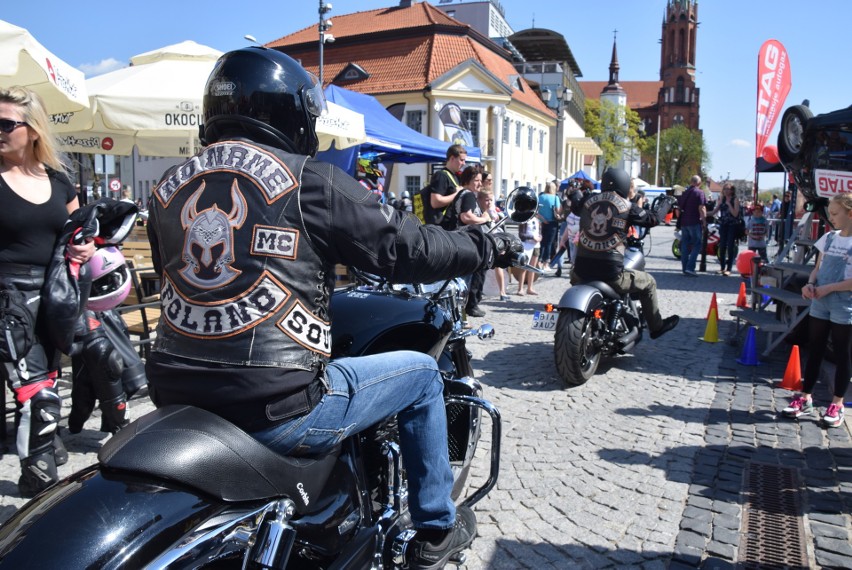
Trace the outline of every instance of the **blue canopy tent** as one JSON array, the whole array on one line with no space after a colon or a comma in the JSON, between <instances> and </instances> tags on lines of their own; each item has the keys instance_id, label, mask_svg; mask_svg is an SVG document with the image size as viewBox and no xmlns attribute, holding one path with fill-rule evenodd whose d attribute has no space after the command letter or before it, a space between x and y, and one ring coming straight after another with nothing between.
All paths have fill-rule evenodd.
<instances>
[{"instance_id":1,"label":"blue canopy tent","mask_svg":"<svg viewBox=\"0 0 852 570\"><path fill-rule=\"evenodd\" d=\"M592 178L583 170L579 170L572 175L565 179L560 182L559 189L561 191L568 187L568 182L573 179L587 180L593 183L595 189L600 189L600 183Z\"/></svg>"},{"instance_id":2,"label":"blue canopy tent","mask_svg":"<svg viewBox=\"0 0 852 570\"><path fill-rule=\"evenodd\" d=\"M326 99L363 115L367 141L361 145L339 150L334 147L317 155L318 159L337 165L350 174L354 174L355 160L358 153L380 153L383 162L417 163L422 162L445 162L446 152L451 143L432 138L411 129L401 122L386 110L379 101L372 96L352 91L330 84L325 90ZM479 162L481 155L480 148L467 147L468 159L473 162Z\"/></svg>"}]
</instances>

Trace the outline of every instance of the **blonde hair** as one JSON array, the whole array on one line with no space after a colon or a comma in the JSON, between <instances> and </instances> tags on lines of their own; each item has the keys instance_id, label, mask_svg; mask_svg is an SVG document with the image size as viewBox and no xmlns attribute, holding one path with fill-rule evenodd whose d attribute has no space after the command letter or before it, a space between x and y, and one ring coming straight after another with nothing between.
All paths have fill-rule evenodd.
<instances>
[{"instance_id":1,"label":"blonde hair","mask_svg":"<svg viewBox=\"0 0 852 570\"><path fill-rule=\"evenodd\" d=\"M847 211L852 211L852 192L838 194L832 197L831 201L837 203L843 208Z\"/></svg>"},{"instance_id":2,"label":"blonde hair","mask_svg":"<svg viewBox=\"0 0 852 570\"><path fill-rule=\"evenodd\" d=\"M555 183L551 181L551 182L546 183L545 187L544 192L548 194L555 194L556 192L557 187Z\"/></svg>"},{"instance_id":3,"label":"blonde hair","mask_svg":"<svg viewBox=\"0 0 852 570\"><path fill-rule=\"evenodd\" d=\"M23 120L38 136L33 142L33 153L36 160L40 163L54 170L67 174L67 169L58 150L54 137L50 130L49 118L42 99L38 94L25 87L17 86L13 86L6 88L0 88L0 102L16 105L20 108Z\"/></svg>"}]
</instances>

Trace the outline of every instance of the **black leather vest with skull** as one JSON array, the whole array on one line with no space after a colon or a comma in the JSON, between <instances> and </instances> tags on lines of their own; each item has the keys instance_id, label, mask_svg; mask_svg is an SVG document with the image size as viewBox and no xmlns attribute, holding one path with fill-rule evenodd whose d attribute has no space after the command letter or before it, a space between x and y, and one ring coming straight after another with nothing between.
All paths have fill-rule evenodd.
<instances>
[{"instance_id":1,"label":"black leather vest with skull","mask_svg":"<svg viewBox=\"0 0 852 570\"><path fill-rule=\"evenodd\" d=\"M575 268L580 275L589 278L605 280L613 279L620 274L623 263L623 256L625 249L624 241L627 235L629 217L631 205L630 201L611 191L588 195L583 203L580 214L580 230L578 238L577 261Z\"/></svg>"},{"instance_id":2,"label":"black leather vest with skull","mask_svg":"<svg viewBox=\"0 0 852 570\"><path fill-rule=\"evenodd\" d=\"M328 314L330 287L328 269L310 244L301 214L299 197L302 172L306 158L243 142L226 141L211 145L185 163L169 171L155 190L150 223L154 224L162 269L161 295L162 313L153 350L183 357L240 366L269 366L318 371L330 354L330 330Z\"/></svg>"}]
</instances>

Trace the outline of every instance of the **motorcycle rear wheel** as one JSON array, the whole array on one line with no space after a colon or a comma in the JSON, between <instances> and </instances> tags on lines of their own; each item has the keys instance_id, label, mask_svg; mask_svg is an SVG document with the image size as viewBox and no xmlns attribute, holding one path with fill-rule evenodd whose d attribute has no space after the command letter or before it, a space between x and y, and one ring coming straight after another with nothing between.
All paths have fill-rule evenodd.
<instances>
[{"instance_id":1,"label":"motorcycle rear wheel","mask_svg":"<svg viewBox=\"0 0 852 570\"><path fill-rule=\"evenodd\" d=\"M592 377L596 371L601 359L601 353L593 344L592 318L579 310L569 309L561 311L557 321L554 348L554 354L557 371L566 387L574 387L582 385Z\"/></svg>"}]
</instances>

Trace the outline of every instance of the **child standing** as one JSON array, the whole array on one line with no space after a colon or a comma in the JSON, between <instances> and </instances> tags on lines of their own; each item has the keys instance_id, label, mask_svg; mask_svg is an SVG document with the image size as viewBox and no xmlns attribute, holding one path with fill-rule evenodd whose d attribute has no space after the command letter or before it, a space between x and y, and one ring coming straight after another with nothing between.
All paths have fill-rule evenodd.
<instances>
[{"instance_id":1,"label":"child standing","mask_svg":"<svg viewBox=\"0 0 852 570\"><path fill-rule=\"evenodd\" d=\"M537 267L540 251L540 245L542 238L539 222L535 216L527 222L519 225L519 237L521 240L524 248L524 252L529 259L528 264L533 267ZM518 289L516 294L520 296L524 295L523 289L526 282L527 288L526 294L531 295L539 294L534 289L534 282L536 278L536 274L531 271L521 270L518 276Z\"/></svg>"},{"instance_id":2,"label":"child standing","mask_svg":"<svg viewBox=\"0 0 852 570\"><path fill-rule=\"evenodd\" d=\"M821 420L826 427L837 427L842 425L844 417L843 401L852 373L852 192L833 196L828 207L828 218L836 230L824 234L815 245L820 254L807 283L802 290L802 297L812 300L809 319L809 354L804 373L803 393L795 398L783 412L786 417L797 418L804 414L813 412L812 392L816 383L830 333L835 357L834 396Z\"/></svg>"},{"instance_id":3,"label":"child standing","mask_svg":"<svg viewBox=\"0 0 852 570\"><path fill-rule=\"evenodd\" d=\"M767 258L766 247L767 249L767 240L768 224L764 214L764 206L759 203L754 206L752 215L747 222L746 228L748 239L748 250L757 252L759 256L765 259Z\"/></svg>"}]
</instances>

